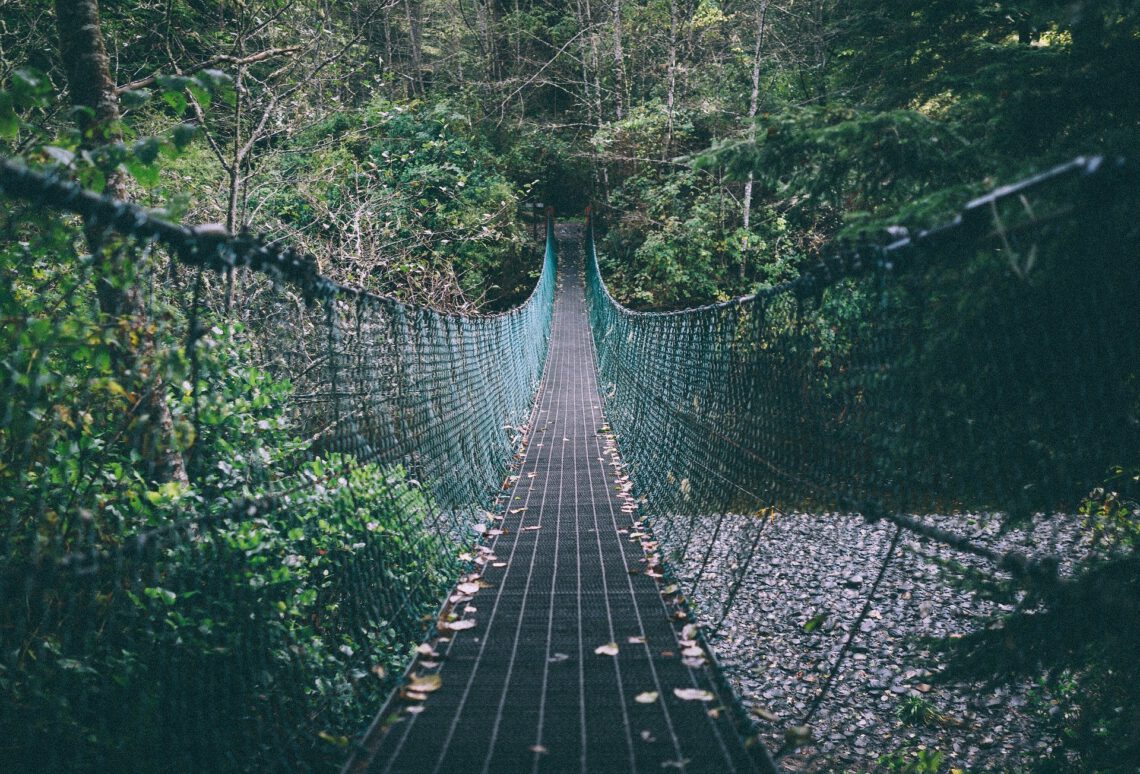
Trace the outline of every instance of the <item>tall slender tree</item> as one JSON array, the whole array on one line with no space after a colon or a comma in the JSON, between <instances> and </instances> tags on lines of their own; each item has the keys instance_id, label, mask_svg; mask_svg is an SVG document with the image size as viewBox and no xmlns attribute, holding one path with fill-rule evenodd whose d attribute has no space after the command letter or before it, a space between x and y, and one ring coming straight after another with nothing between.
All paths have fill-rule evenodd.
<instances>
[{"instance_id":1,"label":"tall slender tree","mask_svg":"<svg viewBox=\"0 0 1140 774\"><path fill-rule=\"evenodd\" d=\"M132 284L122 286L119 281L129 268L121 263L117 251L104 249L96 228L88 229L88 240L97 262L97 296L101 311L112 319L132 319L139 344L132 347L129 337L120 352L117 368L146 385L145 415L138 420L140 432L135 433L143 457L151 462L157 479L187 481L187 474L182 456L173 443L173 419L166 398L165 386L160 376L146 371L153 366L153 343L143 323L147 316L146 306L136 286ZM71 100L76 108L84 146L94 147L122 140L121 113L100 23L98 0L56 0L55 8L61 61L66 74ZM125 175L117 168L108 175L105 192L120 199L128 199Z\"/></svg>"}]
</instances>

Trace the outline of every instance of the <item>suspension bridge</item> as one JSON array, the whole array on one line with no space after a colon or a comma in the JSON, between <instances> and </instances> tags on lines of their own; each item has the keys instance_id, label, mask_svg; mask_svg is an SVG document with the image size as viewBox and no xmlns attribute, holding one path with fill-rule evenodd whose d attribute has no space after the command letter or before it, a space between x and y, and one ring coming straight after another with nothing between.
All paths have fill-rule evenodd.
<instances>
[{"instance_id":1,"label":"suspension bridge","mask_svg":"<svg viewBox=\"0 0 1140 774\"><path fill-rule=\"evenodd\" d=\"M531 298L506 314L446 315L327 280L313 258L261 239L172 224L136 206L99 197L57 177L2 162L6 266L27 262L6 303L47 297L49 311L7 325L1 481L10 517L4 535L3 680L10 699L0 711L0 755L17 770L661 771L773 771L813 744L812 727L836 700L834 685L860 679L852 659L892 563L903 562L902 535L947 546L1028 589L1046 605L1073 599L1078 580L1049 539L1011 549L962 523L1002 522L1005 530L1076 510L1113 467L1135 463L1137 431L1136 324L1135 228L1119 195L1134 177L1127 163L1084 157L973 201L947 226L837 247L793 280L751 296L682 312L636 313L615 302L602 277L592 220L583 228L547 226L545 257ZM855 614L826 624L826 647L804 654L802 698L773 713L750 714L720 656L756 577L772 572L774 523L801 513L851 515L892 529L886 552L869 560ZM150 392L165 394L189 479L151 489L123 471L138 441ZM138 319L90 323L89 287L110 282L139 289L145 311ZM113 378L125 339L141 351Z\"/></svg>"}]
</instances>

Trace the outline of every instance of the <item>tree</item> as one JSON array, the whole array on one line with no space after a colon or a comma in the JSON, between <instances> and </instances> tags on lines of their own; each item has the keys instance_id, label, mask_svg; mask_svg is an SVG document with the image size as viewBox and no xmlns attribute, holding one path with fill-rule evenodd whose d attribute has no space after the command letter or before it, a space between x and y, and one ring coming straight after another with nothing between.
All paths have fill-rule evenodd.
<instances>
[{"instance_id":1,"label":"tree","mask_svg":"<svg viewBox=\"0 0 1140 774\"><path fill-rule=\"evenodd\" d=\"M116 251L105 248L95 223L90 225L87 238L98 264L97 294L101 312L113 321L123 319L131 321L134 330L126 335L119 351L119 370L146 384L145 416L138 419L141 430L136 436L143 456L151 461L154 475L161 480L187 481L184 461L173 440L173 421L163 380L158 374L146 372L152 367L153 342L146 330L147 311L138 284L121 282L131 271ZM97 0L56 0L56 17L59 36L60 59L66 72L72 103L76 106L79 125L86 145L92 147L121 141L119 102L109 70L109 62L101 30ZM117 199L129 199L125 175L118 168L108 175L106 191ZM132 344L132 335L137 335L138 345Z\"/></svg>"}]
</instances>

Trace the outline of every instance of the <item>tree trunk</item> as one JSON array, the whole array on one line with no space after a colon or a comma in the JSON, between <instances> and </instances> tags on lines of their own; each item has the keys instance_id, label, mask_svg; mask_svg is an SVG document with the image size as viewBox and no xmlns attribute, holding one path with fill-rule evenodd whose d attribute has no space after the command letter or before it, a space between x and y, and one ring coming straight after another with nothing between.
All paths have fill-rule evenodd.
<instances>
[{"instance_id":1,"label":"tree trunk","mask_svg":"<svg viewBox=\"0 0 1140 774\"><path fill-rule=\"evenodd\" d=\"M769 0L761 0L758 11L752 72L752 87L748 114L749 124L749 140L755 142L755 129L754 120L758 111L760 86L761 58ZM753 175L750 171L745 185L743 199L743 229L744 233L739 264L739 276L742 281L746 276L751 207L753 191Z\"/></svg>"},{"instance_id":2,"label":"tree trunk","mask_svg":"<svg viewBox=\"0 0 1140 774\"><path fill-rule=\"evenodd\" d=\"M613 0L613 28L615 75L615 110L617 120L622 120L625 112L624 107L626 72L625 71L622 37L621 0Z\"/></svg>"},{"instance_id":3,"label":"tree trunk","mask_svg":"<svg viewBox=\"0 0 1140 774\"><path fill-rule=\"evenodd\" d=\"M676 79L678 27L678 16L676 0L670 0L670 26L669 35L667 99L666 103L667 113L667 119L666 136L662 156L663 161L668 159L672 141L673 131Z\"/></svg>"},{"instance_id":4,"label":"tree trunk","mask_svg":"<svg viewBox=\"0 0 1140 774\"><path fill-rule=\"evenodd\" d=\"M120 289L114 281L123 275L127 267L113 249L109 254L101 244L100 235L89 230L88 237L97 266L96 292L101 312L114 321L126 316L133 325L115 360L116 371L130 375L145 386L147 397L145 406L146 416L140 419L142 431L136 435L136 444L143 458L152 465L155 479L187 482L187 476L182 455L173 445L173 420L167 403L165 386L159 377L147 373L154 343L145 323L147 311L136 283ZM55 7L60 52L73 105L90 110L79 112L79 126L84 135L83 146L92 147L123 139L117 127L121 114L100 25L98 0L56 0ZM120 171L108 176L105 192L119 199L127 199L126 181ZM133 346L129 344L132 335L137 335L140 344Z\"/></svg>"},{"instance_id":5,"label":"tree trunk","mask_svg":"<svg viewBox=\"0 0 1140 774\"><path fill-rule=\"evenodd\" d=\"M422 8L419 0L404 0L405 13L409 27L410 45L410 53L412 69L412 96L423 94L422 71L421 35L422 19Z\"/></svg>"}]
</instances>

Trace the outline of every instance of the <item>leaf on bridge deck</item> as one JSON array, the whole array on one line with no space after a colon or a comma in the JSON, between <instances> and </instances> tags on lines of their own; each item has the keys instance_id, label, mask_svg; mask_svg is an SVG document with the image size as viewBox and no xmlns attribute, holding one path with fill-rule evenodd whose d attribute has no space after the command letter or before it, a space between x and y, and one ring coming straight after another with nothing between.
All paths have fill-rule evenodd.
<instances>
[{"instance_id":1,"label":"leaf on bridge deck","mask_svg":"<svg viewBox=\"0 0 1140 774\"><path fill-rule=\"evenodd\" d=\"M619 652L619 645L615 642L610 642L597 647L594 652L599 655L616 656Z\"/></svg>"},{"instance_id":2,"label":"leaf on bridge deck","mask_svg":"<svg viewBox=\"0 0 1140 774\"><path fill-rule=\"evenodd\" d=\"M647 704L655 703L659 697L659 693L655 691L646 691L640 693L634 698L637 703Z\"/></svg>"},{"instance_id":3,"label":"leaf on bridge deck","mask_svg":"<svg viewBox=\"0 0 1140 774\"><path fill-rule=\"evenodd\" d=\"M442 685L442 679L439 674L417 675L413 674L409 683L406 687L408 691L424 694L433 692L439 689Z\"/></svg>"},{"instance_id":4,"label":"leaf on bridge deck","mask_svg":"<svg viewBox=\"0 0 1140 774\"><path fill-rule=\"evenodd\" d=\"M674 688L674 693L677 698L687 701L699 701L706 702L714 700L715 696L709 691L697 688Z\"/></svg>"},{"instance_id":5,"label":"leaf on bridge deck","mask_svg":"<svg viewBox=\"0 0 1140 774\"><path fill-rule=\"evenodd\" d=\"M477 593L481 586L475 582L465 582L457 585L456 590L463 594L471 595Z\"/></svg>"},{"instance_id":6,"label":"leaf on bridge deck","mask_svg":"<svg viewBox=\"0 0 1140 774\"><path fill-rule=\"evenodd\" d=\"M445 623L440 628L451 631L460 631L470 629L476 626L476 622L474 619L463 619Z\"/></svg>"}]
</instances>

